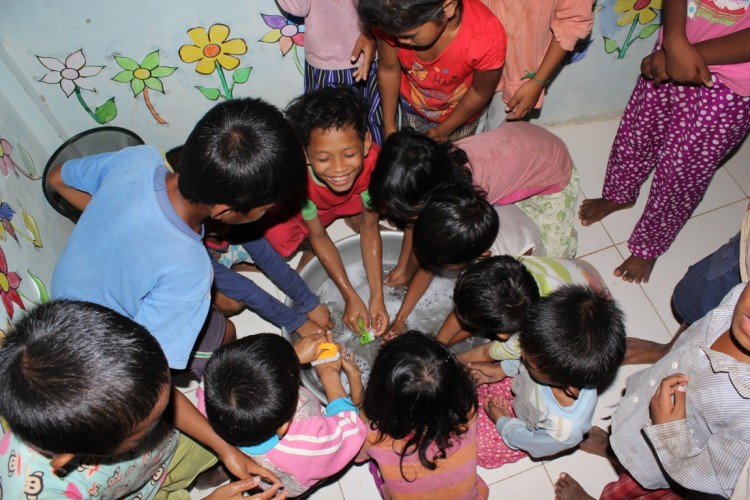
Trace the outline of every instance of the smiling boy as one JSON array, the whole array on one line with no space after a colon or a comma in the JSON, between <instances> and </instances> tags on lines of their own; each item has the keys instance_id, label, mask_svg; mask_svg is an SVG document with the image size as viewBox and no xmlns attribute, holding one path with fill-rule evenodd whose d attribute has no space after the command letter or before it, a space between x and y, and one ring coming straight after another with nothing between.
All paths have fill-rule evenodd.
<instances>
[{"instance_id":1,"label":"smiling boy","mask_svg":"<svg viewBox=\"0 0 750 500\"><path fill-rule=\"evenodd\" d=\"M288 203L269 214L264 223L266 240L283 256L290 256L307 237L314 253L340 291L345 301L344 322L352 331L358 331L357 320L362 319L366 328L381 334L388 325L389 317L385 307L383 296L381 253L377 212L370 210L367 189L380 149L372 140L367 124L367 108L357 93L345 87L319 89L295 99L287 109L287 116L296 128L304 147L308 165L308 195L301 200L301 205ZM370 290L369 309L364 303L351 284L338 251L325 228L337 219L347 217L361 233L362 254ZM300 268L308 261L303 259Z\"/></svg>"}]
</instances>

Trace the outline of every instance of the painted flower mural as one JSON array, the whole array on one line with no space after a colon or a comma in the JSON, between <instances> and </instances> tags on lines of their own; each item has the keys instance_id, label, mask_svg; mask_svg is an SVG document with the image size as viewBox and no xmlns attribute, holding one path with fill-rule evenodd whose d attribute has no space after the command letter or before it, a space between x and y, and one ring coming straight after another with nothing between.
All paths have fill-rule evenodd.
<instances>
[{"instance_id":1,"label":"painted flower mural","mask_svg":"<svg viewBox=\"0 0 750 500\"><path fill-rule=\"evenodd\" d=\"M32 163L30 168L28 164L31 157L21 147L20 149L24 161L27 165L28 170L21 167L17 164L11 156L14 149L10 143L4 138L0 138L0 172L5 177L9 177L11 173L12 173L18 176L19 172L31 180L37 180L41 178L36 173Z\"/></svg>"},{"instance_id":2,"label":"painted flower mural","mask_svg":"<svg viewBox=\"0 0 750 500\"><path fill-rule=\"evenodd\" d=\"M263 36L260 41L266 43L278 43L282 56L286 56L291 50L295 64L300 73L304 75L304 69L299 57L297 47L304 47L304 26L299 22L295 22L296 17L290 16L289 18L279 15L273 15L261 14L265 24L272 29Z\"/></svg>"},{"instance_id":3,"label":"painted flower mural","mask_svg":"<svg viewBox=\"0 0 750 500\"><path fill-rule=\"evenodd\" d=\"M164 88L161 79L170 76L176 69L176 67L162 66L160 64L159 50L156 50L148 54L140 64L133 59L122 56L115 56L115 60L123 70L111 79L121 83L129 83L135 98L142 93L145 102L151 114L158 123L163 124L168 123L156 111L150 99L149 89L159 92L164 93Z\"/></svg>"},{"instance_id":4,"label":"painted flower mural","mask_svg":"<svg viewBox=\"0 0 750 500\"><path fill-rule=\"evenodd\" d=\"M21 282L20 276L15 272L9 272L6 258L2 247L0 247L0 297L8 317L12 320L14 313L14 304L25 311L25 306L17 290Z\"/></svg>"},{"instance_id":5,"label":"painted flower mural","mask_svg":"<svg viewBox=\"0 0 750 500\"><path fill-rule=\"evenodd\" d=\"M617 53L617 59L623 59L631 45L638 40L644 40L652 36L658 29L660 25L660 12L662 8L662 0L616 0L608 2L600 15L600 28L603 34L605 52L609 54ZM615 32L620 31L624 26L629 28L625 39L621 44L613 38Z\"/></svg>"},{"instance_id":6,"label":"painted flower mural","mask_svg":"<svg viewBox=\"0 0 750 500\"><path fill-rule=\"evenodd\" d=\"M87 66L84 52L80 49L67 56L64 62L52 57L36 56L40 63L51 71L43 76L40 82L50 84L58 84L67 97L75 94L79 102L84 109L97 123L104 124L114 119L118 113L113 97L92 111L81 95L81 89L96 92L92 82L90 78L102 72L103 66Z\"/></svg>"},{"instance_id":7,"label":"painted flower mural","mask_svg":"<svg viewBox=\"0 0 750 500\"><path fill-rule=\"evenodd\" d=\"M232 99L235 84L243 84L248 80L252 67L239 68L240 60L235 56L247 53L247 43L241 38L229 39L230 28L223 24L214 24L207 30L202 27L192 28L186 32L194 44L190 45L182 45L179 50L180 59L186 63L197 63L195 69L199 74L209 75L216 71L219 77L222 88L208 88L200 86L196 86L205 97L213 101L220 97L226 100ZM232 74L232 84L228 84L224 70L230 71L235 70Z\"/></svg>"}]
</instances>

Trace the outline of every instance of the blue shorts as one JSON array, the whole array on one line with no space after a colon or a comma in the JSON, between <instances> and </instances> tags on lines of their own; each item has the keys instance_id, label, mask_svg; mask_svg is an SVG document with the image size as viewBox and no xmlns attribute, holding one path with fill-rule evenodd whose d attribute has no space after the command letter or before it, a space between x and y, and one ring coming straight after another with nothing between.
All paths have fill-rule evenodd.
<instances>
[{"instance_id":1,"label":"blue shorts","mask_svg":"<svg viewBox=\"0 0 750 500\"><path fill-rule=\"evenodd\" d=\"M201 379L205 370L207 364L213 353L221 346L225 336L227 320L222 314L215 311L210 311L202 330L198 337L195 349L192 353L187 369L196 375L197 379Z\"/></svg>"},{"instance_id":2,"label":"blue shorts","mask_svg":"<svg viewBox=\"0 0 750 500\"><path fill-rule=\"evenodd\" d=\"M684 322L691 324L700 319L717 306L728 292L741 281L739 265L740 243L740 234L738 234L717 250L690 267L685 275L677 284L672 295L672 307Z\"/></svg>"}]
</instances>

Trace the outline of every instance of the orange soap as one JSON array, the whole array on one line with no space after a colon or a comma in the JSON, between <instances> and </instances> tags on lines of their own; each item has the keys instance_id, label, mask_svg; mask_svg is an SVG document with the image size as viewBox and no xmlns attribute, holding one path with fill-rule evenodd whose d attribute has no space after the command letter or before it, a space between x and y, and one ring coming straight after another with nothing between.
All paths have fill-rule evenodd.
<instances>
[{"instance_id":1,"label":"orange soap","mask_svg":"<svg viewBox=\"0 0 750 500\"><path fill-rule=\"evenodd\" d=\"M335 356L338 352L338 348L336 344L327 342L319 344L319 349L320 353L316 359L319 360L330 358Z\"/></svg>"}]
</instances>

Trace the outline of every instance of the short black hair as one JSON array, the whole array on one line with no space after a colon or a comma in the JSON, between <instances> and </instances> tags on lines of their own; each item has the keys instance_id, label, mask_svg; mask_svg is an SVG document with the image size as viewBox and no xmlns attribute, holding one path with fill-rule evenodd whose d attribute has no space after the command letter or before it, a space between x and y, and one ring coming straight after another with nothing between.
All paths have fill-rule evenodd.
<instances>
[{"instance_id":1,"label":"short black hair","mask_svg":"<svg viewBox=\"0 0 750 500\"><path fill-rule=\"evenodd\" d=\"M238 446L249 446L259 444L274 435L279 428L293 418L297 406L300 382L300 363L292 345L278 334L263 333L246 337L221 347L214 353L207 366L204 377L206 411L208 420L216 433L226 441Z\"/></svg>"},{"instance_id":2,"label":"short black hair","mask_svg":"<svg viewBox=\"0 0 750 500\"><path fill-rule=\"evenodd\" d=\"M233 99L219 104L206 113L193 130L184 145L179 165L178 187L181 194L191 202L211 205L226 204L232 209L244 213L254 208L287 200L304 189L307 181L306 164L303 149L292 126L278 108L259 99L251 98Z\"/></svg>"},{"instance_id":3,"label":"short black hair","mask_svg":"<svg viewBox=\"0 0 750 500\"><path fill-rule=\"evenodd\" d=\"M363 141L368 130L367 116L369 111L362 97L353 88L342 86L320 88L295 98L286 109L286 113L289 120L294 126L298 136L304 147L309 146L311 135L316 128L323 131L332 130L342 130L349 127L353 128Z\"/></svg>"},{"instance_id":4,"label":"short black hair","mask_svg":"<svg viewBox=\"0 0 750 500\"><path fill-rule=\"evenodd\" d=\"M540 298L539 288L532 274L516 258L508 256L493 256L479 261L471 265L460 274L456 281L453 296L455 311L460 323L469 329L491 334L504 333L515 333L521 331L529 310L537 304Z\"/></svg>"},{"instance_id":5,"label":"short black hair","mask_svg":"<svg viewBox=\"0 0 750 500\"><path fill-rule=\"evenodd\" d=\"M110 455L135 428L150 415L170 381L168 364L159 344L143 326L108 308L87 302L56 300L35 308L14 324L0 348L0 412L14 432L26 443L53 454Z\"/></svg>"},{"instance_id":6,"label":"short black hair","mask_svg":"<svg viewBox=\"0 0 750 500\"><path fill-rule=\"evenodd\" d=\"M483 193L475 188L460 186L452 186L433 195L416 220L413 230L413 251L421 266L427 270L436 273L450 265L464 265L472 262L490 249L498 234L500 222L497 212L485 198Z\"/></svg>"},{"instance_id":7,"label":"short black hair","mask_svg":"<svg viewBox=\"0 0 750 500\"><path fill-rule=\"evenodd\" d=\"M390 135L385 142L378 157L368 188L370 196L370 208L402 228L418 216L434 191L454 184L472 186L472 175L467 165L469 159L463 150L449 143L440 143L410 128L406 128Z\"/></svg>"},{"instance_id":8,"label":"short black hair","mask_svg":"<svg viewBox=\"0 0 750 500\"><path fill-rule=\"evenodd\" d=\"M435 470L438 459L445 458L447 449L451 446L455 439L466 431L466 426L475 413L478 404L473 385L464 367L456 359L451 351L433 338L416 331L412 330L385 344L377 354L364 395L363 411L371 421L371 428L379 431L381 439L388 437L405 440L400 463L406 455L417 453L421 464L431 470ZM427 456L428 449L434 443L438 450L432 458Z\"/></svg>"},{"instance_id":9,"label":"short black hair","mask_svg":"<svg viewBox=\"0 0 750 500\"><path fill-rule=\"evenodd\" d=\"M626 345L626 333L623 313L613 298L606 291L598 291L588 286L578 285L565 285L540 300L539 304L531 310L519 338L524 357L532 359L536 367L559 386L594 387L607 380L614 374L623 361Z\"/></svg>"},{"instance_id":10,"label":"short black hair","mask_svg":"<svg viewBox=\"0 0 750 500\"><path fill-rule=\"evenodd\" d=\"M368 26L378 28L391 35L398 35L431 21L439 21L444 14L443 7L445 0L359 0L357 6L360 19ZM457 0L457 7L460 14L462 7L462 0Z\"/></svg>"}]
</instances>

